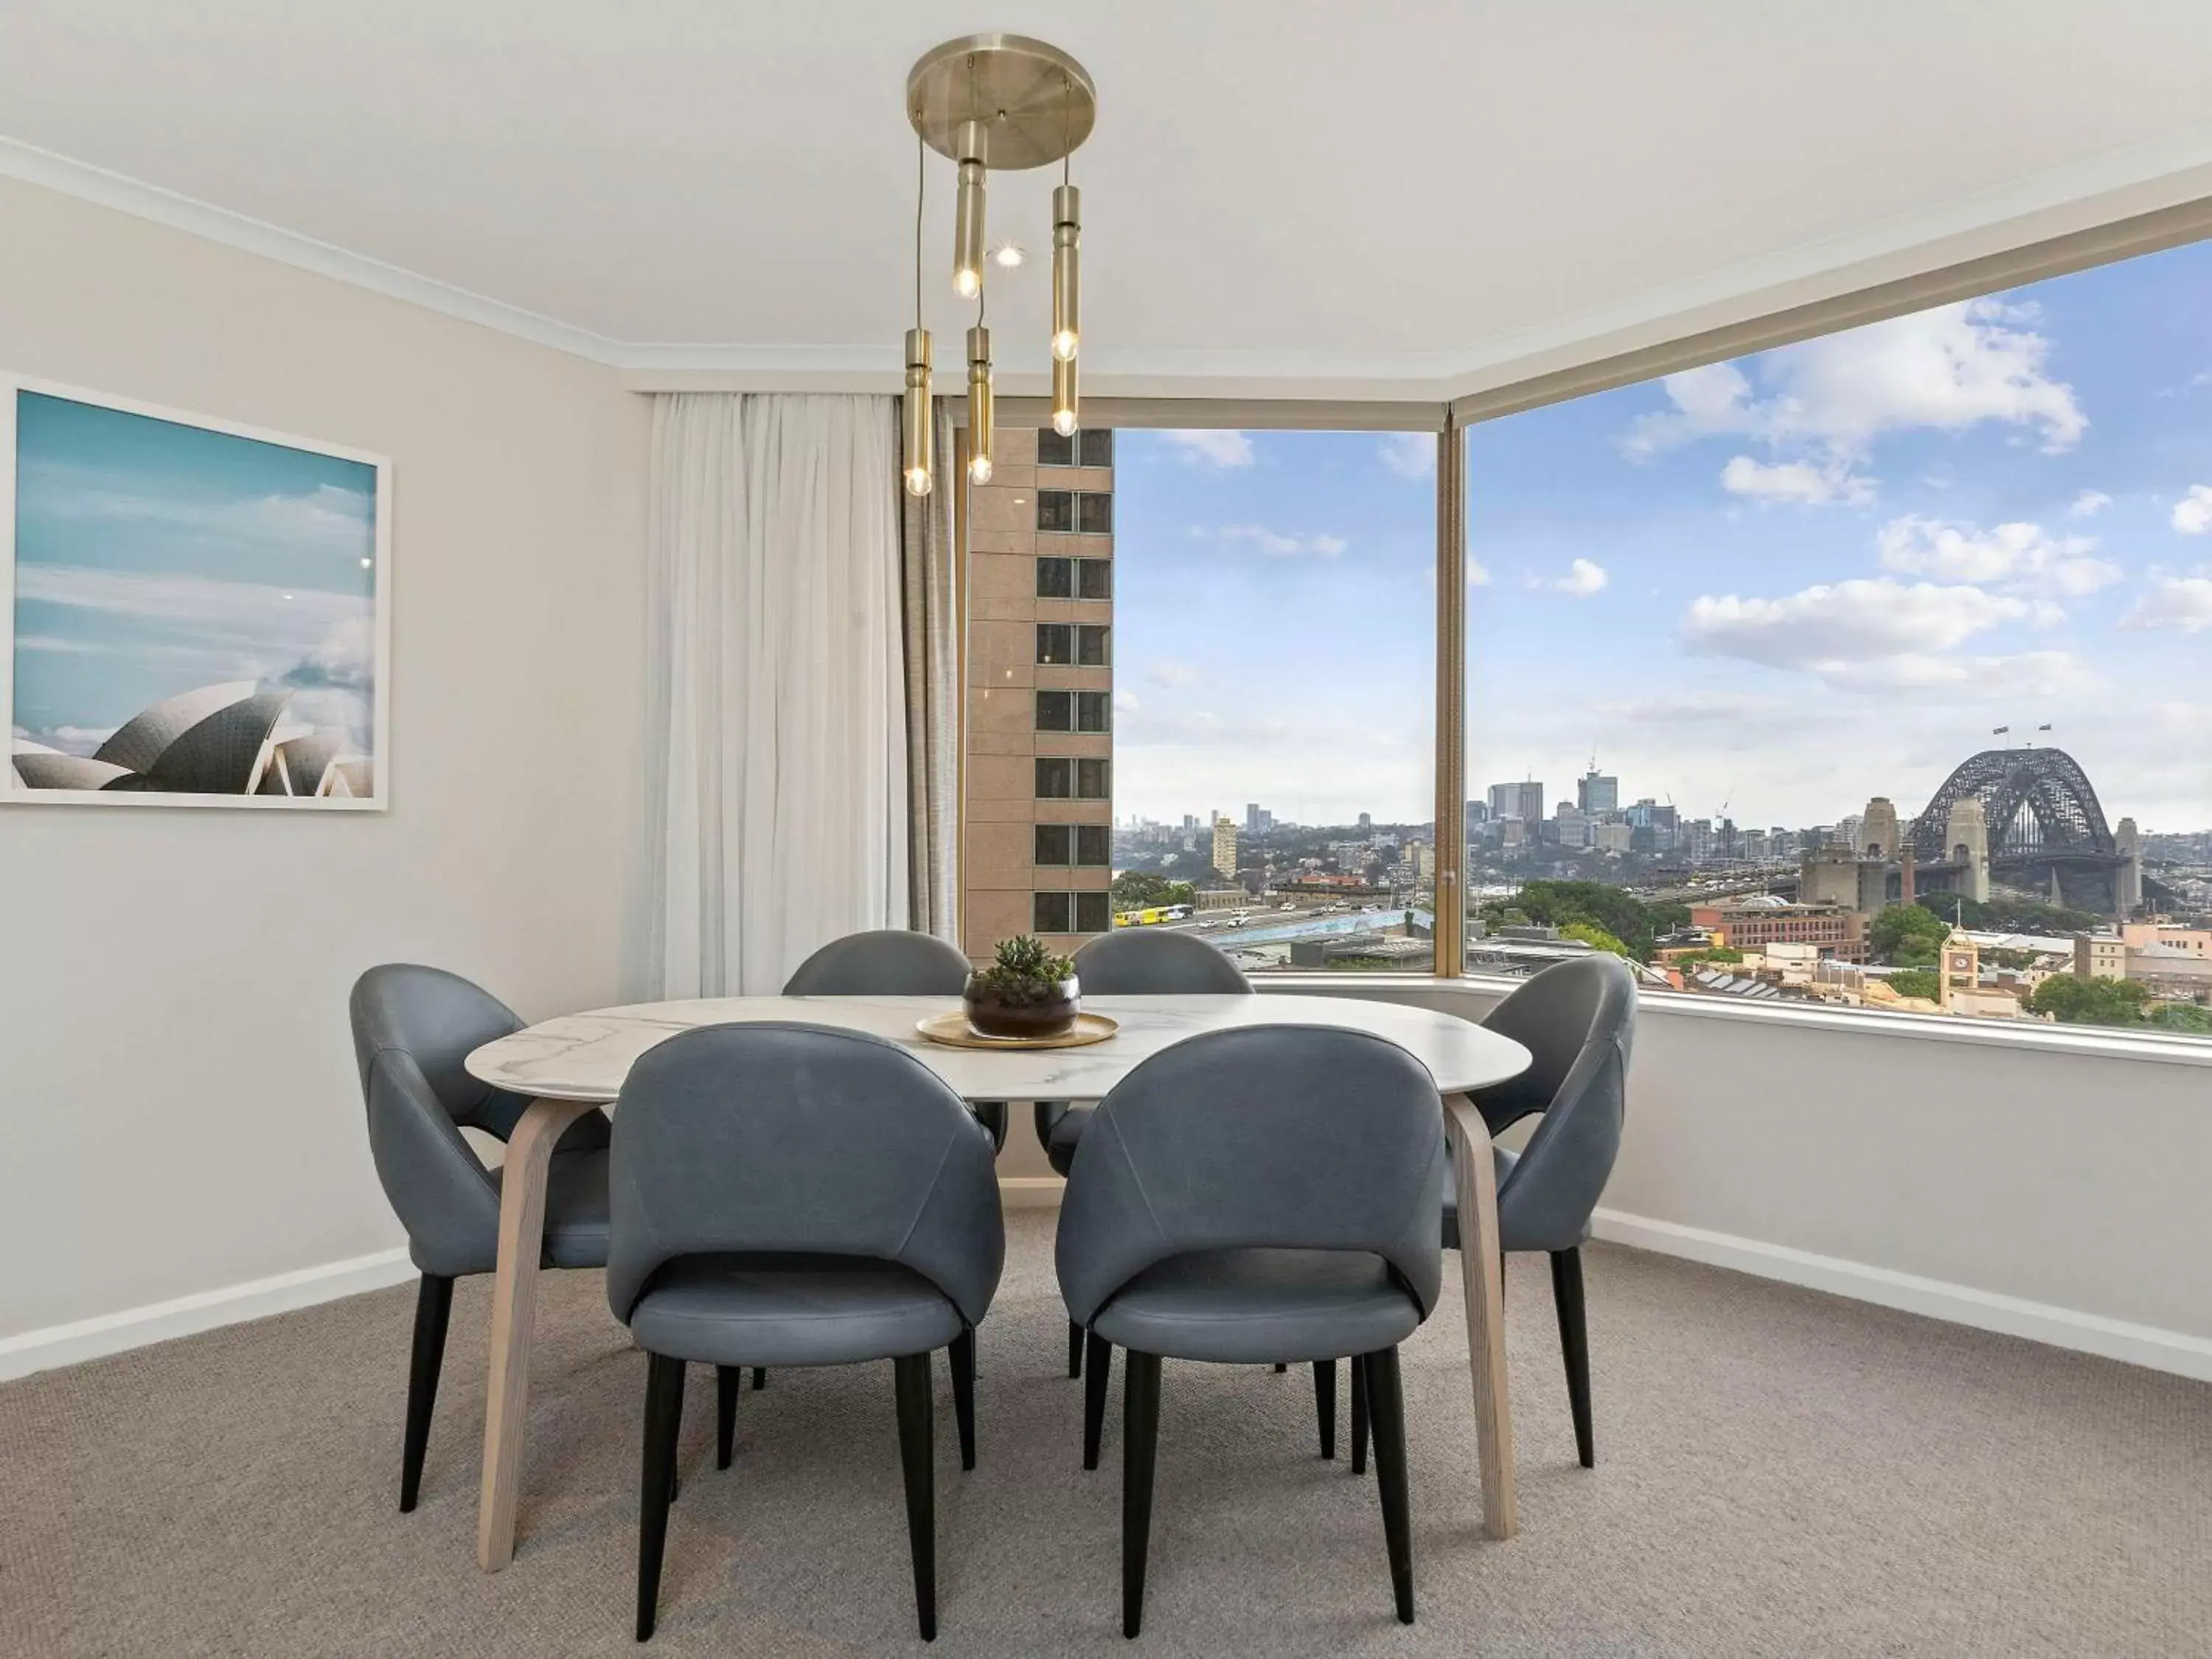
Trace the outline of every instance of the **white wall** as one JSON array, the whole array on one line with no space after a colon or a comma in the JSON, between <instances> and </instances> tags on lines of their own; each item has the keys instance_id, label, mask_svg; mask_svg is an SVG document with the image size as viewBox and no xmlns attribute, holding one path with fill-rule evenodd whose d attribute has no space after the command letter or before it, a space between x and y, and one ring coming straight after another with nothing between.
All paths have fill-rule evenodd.
<instances>
[{"instance_id":1,"label":"white wall","mask_svg":"<svg viewBox=\"0 0 2212 1659\"><path fill-rule=\"evenodd\" d=\"M600 367L178 232L9 181L0 181L0 364L21 373L387 454L394 462L391 811L336 816L18 806L0 811L0 1338L385 1250L401 1243L369 1162L344 1007L353 977L379 960L424 959L476 977L531 1018L620 1000L637 899L643 667L643 510L648 408Z\"/></svg>"},{"instance_id":2,"label":"white wall","mask_svg":"<svg viewBox=\"0 0 2212 1659\"><path fill-rule=\"evenodd\" d=\"M1599 1213L1599 1236L1929 1314L2211 1378L2212 1367L2212 1044L2153 1046L2065 1032L2004 1033L1881 1016L1732 1008L1648 996L1640 1010L1621 1154ZM1483 986L1389 988L1364 976L1328 988L1345 994L1389 996L1480 1018L1498 994Z\"/></svg>"}]
</instances>

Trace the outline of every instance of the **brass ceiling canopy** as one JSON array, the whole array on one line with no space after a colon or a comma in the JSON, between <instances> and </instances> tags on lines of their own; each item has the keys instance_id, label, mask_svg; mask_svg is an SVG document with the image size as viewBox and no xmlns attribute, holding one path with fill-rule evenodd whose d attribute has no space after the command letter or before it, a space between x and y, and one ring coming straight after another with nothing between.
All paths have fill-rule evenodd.
<instances>
[{"instance_id":1,"label":"brass ceiling canopy","mask_svg":"<svg viewBox=\"0 0 2212 1659\"><path fill-rule=\"evenodd\" d=\"M969 482L987 483L994 469L993 379L989 331L984 325L987 187L989 171L1020 171L1061 162L1064 174L1052 198L1051 424L1062 435L1073 434L1078 424L1077 360L1079 349L1080 193L1069 177L1068 160L1092 131L1097 110L1095 88L1086 71L1070 56L1048 44L1022 36L993 32L949 41L928 52L912 68L907 87L908 115L922 144L954 161L957 167L952 284L956 296L977 301L976 324L968 331ZM923 321L921 261L926 152L917 150L915 325L906 333L902 474L908 494L925 497L934 489L932 340Z\"/></svg>"},{"instance_id":2,"label":"brass ceiling canopy","mask_svg":"<svg viewBox=\"0 0 2212 1659\"><path fill-rule=\"evenodd\" d=\"M1041 40L1009 33L989 32L947 42L921 57L910 72L906 92L909 118L926 144L956 162L973 158L995 171L1026 170L1061 161L1088 138L1096 119L1096 91L1088 72L1070 55ZM981 123L985 153L977 156L963 146L963 129L971 122Z\"/></svg>"}]
</instances>

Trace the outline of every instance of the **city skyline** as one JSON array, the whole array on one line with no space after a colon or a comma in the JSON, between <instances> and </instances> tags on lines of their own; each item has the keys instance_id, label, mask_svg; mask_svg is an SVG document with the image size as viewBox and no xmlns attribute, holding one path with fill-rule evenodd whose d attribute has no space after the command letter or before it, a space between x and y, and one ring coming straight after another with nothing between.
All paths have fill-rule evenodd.
<instances>
[{"instance_id":1,"label":"city skyline","mask_svg":"<svg viewBox=\"0 0 2212 1659\"><path fill-rule=\"evenodd\" d=\"M1968 754L2024 737L2068 749L2095 781L2110 817L2134 817L2147 832L2190 832L2212 823L2212 704L2201 688L2212 619L2212 321L2193 299L2212 278L2212 247L2185 247L1486 423L1470 435L1469 795L1532 775L1555 801L1596 754L1627 801L1671 797L1682 816L1799 827L1834 823L1878 794L1911 814ZM1298 823L1431 819L1434 441L1425 434L1130 432L1121 474L1116 812L1176 822L1194 799L1257 800Z\"/></svg>"}]
</instances>

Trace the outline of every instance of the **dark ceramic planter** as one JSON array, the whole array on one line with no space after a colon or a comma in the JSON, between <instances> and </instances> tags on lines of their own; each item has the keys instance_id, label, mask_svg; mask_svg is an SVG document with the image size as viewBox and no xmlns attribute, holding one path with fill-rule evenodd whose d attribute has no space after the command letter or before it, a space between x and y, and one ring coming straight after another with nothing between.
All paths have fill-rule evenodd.
<instances>
[{"instance_id":1,"label":"dark ceramic planter","mask_svg":"<svg viewBox=\"0 0 2212 1659\"><path fill-rule=\"evenodd\" d=\"M1036 1000L1012 1000L970 978L963 999L968 1022L977 1033L991 1036L1037 1038L1064 1035L1073 1028L1080 1006L1078 978L1071 975Z\"/></svg>"}]
</instances>

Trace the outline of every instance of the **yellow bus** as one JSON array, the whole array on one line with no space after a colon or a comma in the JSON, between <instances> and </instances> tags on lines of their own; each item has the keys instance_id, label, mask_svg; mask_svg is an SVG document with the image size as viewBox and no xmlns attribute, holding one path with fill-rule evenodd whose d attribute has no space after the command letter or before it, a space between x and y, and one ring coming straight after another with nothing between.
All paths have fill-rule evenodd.
<instances>
[{"instance_id":1,"label":"yellow bus","mask_svg":"<svg viewBox=\"0 0 2212 1659\"><path fill-rule=\"evenodd\" d=\"M1191 913L1191 906L1180 904L1145 908L1117 913L1114 919L1115 927L1153 926L1187 919Z\"/></svg>"}]
</instances>

